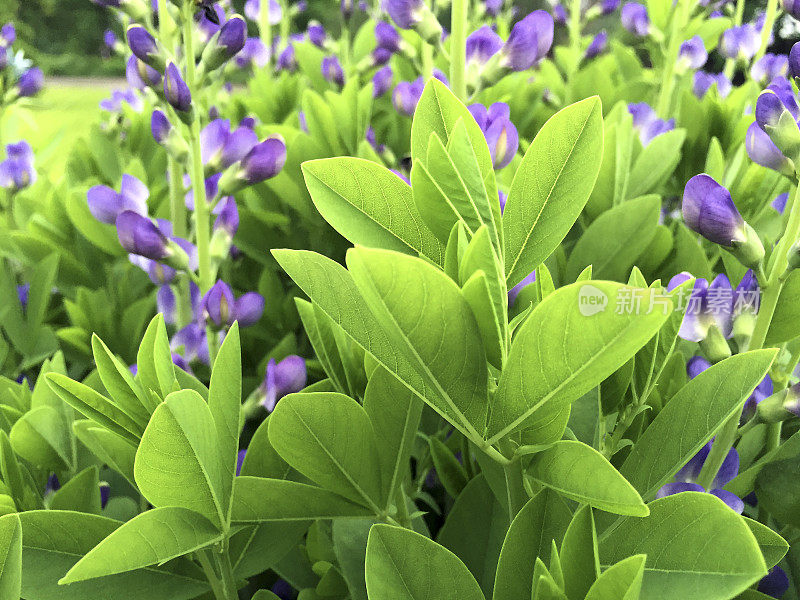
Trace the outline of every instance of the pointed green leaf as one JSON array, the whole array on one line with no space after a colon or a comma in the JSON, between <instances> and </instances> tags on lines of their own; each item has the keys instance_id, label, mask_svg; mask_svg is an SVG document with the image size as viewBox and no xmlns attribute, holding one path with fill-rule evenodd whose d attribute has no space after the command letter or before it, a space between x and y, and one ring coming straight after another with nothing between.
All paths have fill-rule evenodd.
<instances>
[{"instance_id":1,"label":"pointed green leaf","mask_svg":"<svg viewBox=\"0 0 800 600\"><path fill-rule=\"evenodd\" d=\"M563 573L566 595L571 600L582 600L600 574L600 566L597 551L597 537L593 512L590 506L584 505L575 513L565 534L559 553L559 559Z\"/></svg>"},{"instance_id":2,"label":"pointed green leaf","mask_svg":"<svg viewBox=\"0 0 800 600\"><path fill-rule=\"evenodd\" d=\"M22 527L19 517L15 514L11 514L0 517L0 599L7 600L19 600L21 593L22 571Z\"/></svg>"},{"instance_id":3,"label":"pointed green leaf","mask_svg":"<svg viewBox=\"0 0 800 600\"><path fill-rule=\"evenodd\" d=\"M638 600L640 594L646 559L646 555L635 555L620 561L601 574L588 591L585 600Z\"/></svg>"}]
</instances>

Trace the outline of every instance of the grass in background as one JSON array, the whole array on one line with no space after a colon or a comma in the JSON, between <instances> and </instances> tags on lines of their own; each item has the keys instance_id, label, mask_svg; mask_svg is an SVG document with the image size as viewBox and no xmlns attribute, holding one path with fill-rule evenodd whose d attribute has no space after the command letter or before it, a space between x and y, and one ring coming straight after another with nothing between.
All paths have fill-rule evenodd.
<instances>
[{"instance_id":1,"label":"grass in background","mask_svg":"<svg viewBox=\"0 0 800 600\"><path fill-rule=\"evenodd\" d=\"M76 140L88 133L92 126L102 118L98 104L104 98L108 97L113 89L119 86L113 81L57 81L50 80L41 94L20 106L10 108L0 121L0 139L4 145L24 139L30 143L36 155L36 166L40 176L46 176L55 182L62 176L69 152Z\"/></svg>"}]
</instances>

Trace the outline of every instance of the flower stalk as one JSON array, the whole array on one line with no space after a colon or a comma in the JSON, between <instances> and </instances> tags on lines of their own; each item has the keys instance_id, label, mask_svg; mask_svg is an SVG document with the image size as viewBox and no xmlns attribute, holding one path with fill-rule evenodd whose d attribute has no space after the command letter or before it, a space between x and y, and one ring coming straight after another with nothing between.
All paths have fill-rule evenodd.
<instances>
[{"instance_id":1,"label":"flower stalk","mask_svg":"<svg viewBox=\"0 0 800 600\"><path fill-rule=\"evenodd\" d=\"M466 41L467 33L469 0L452 0L451 41L451 59L450 80L451 88L458 99L463 102L467 100L466 77Z\"/></svg>"}]
</instances>

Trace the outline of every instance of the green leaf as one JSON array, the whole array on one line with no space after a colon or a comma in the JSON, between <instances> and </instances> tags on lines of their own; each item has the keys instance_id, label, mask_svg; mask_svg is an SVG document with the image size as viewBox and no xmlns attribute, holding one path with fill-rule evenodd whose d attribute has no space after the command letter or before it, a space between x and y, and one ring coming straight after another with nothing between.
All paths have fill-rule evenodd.
<instances>
[{"instance_id":1,"label":"green leaf","mask_svg":"<svg viewBox=\"0 0 800 600\"><path fill-rule=\"evenodd\" d=\"M461 600L482 600L484 597L477 582L464 564L448 550L422 535L406 529L384 525L375 525L370 532L367 546L366 569L366 583L370 600L425 600L433 598L457 598Z\"/></svg>"},{"instance_id":2,"label":"green leaf","mask_svg":"<svg viewBox=\"0 0 800 600\"><path fill-rule=\"evenodd\" d=\"M89 420L80 420L73 423L73 429L77 438L103 463L124 476L131 484L135 486L134 471L134 465L136 450L136 446L127 440Z\"/></svg>"},{"instance_id":3,"label":"green leaf","mask_svg":"<svg viewBox=\"0 0 800 600\"><path fill-rule=\"evenodd\" d=\"M746 517L742 517L744 521L750 529L754 536L760 548L768 569L770 569L779 563L787 553L789 549L789 545L787 541L769 527L757 521Z\"/></svg>"},{"instance_id":4,"label":"green leaf","mask_svg":"<svg viewBox=\"0 0 800 600\"><path fill-rule=\"evenodd\" d=\"M19 517L15 514L11 514L0 517L0 600L19 600L21 593L22 571L22 527Z\"/></svg>"},{"instance_id":5,"label":"green leaf","mask_svg":"<svg viewBox=\"0 0 800 600\"><path fill-rule=\"evenodd\" d=\"M159 397L164 398L170 393L178 390L171 354L170 346L163 315L157 314L149 324L140 345L137 357L137 377L144 387L149 389L156 393Z\"/></svg>"},{"instance_id":6,"label":"green leaf","mask_svg":"<svg viewBox=\"0 0 800 600\"><path fill-rule=\"evenodd\" d=\"M784 523L796 526L800 525L800 455L790 459L773 462L766 465L757 476L755 490L759 499L759 506L770 513L776 519Z\"/></svg>"},{"instance_id":7,"label":"green leaf","mask_svg":"<svg viewBox=\"0 0 800 600\"><path fill-rule=\"evenodd\" d=\"M511 186L503 215L503 227L505 235L507 285L511 288L521 281L549 256L562 241L582 211L592 191L600 169L603 153L603 126L601 102L597 96L564 108L545 124L531 144L518 168Z\"/></svg>"},{"instance_id":8,"label":"green leaf","mask_svg":"<svg viewBox=\"0 0 800 600\"><path fill-rule=\"evenodd\" d=\"M197 512L206 517L219 527L226 521L227 506L223 504L224 469L218 448L219 443L213 417L207 404L198 393L191 390L183 390L169 395L153 414L137 450L134 468L135 481L143 496L155 507L178 506Z\"/></svg>"},{"instance_id":9,"label":"green leaf","mask_svg":"<svg viewBox=\"0 0 800 600\"><path fill-rule=\"evenodd\" d=\"M75 564L95 546L123 524L104 517L75 512L46 510L20 513L23 536L23 561L22 596L27 600L85 600L89 598L124 598L128 600L152 600L155 589L161 597L173 600L187 600L203 594L210 589L202 571L190 562L180 559L159 567L151 567L91 581L62 586L57 583Z\"/></svg>"},{"instance_id":10,"label":"green leaf","mask_svg":"<svg viewBox=\"0 0 800 600\"><path fill-rule=\"evenodd\" d=\"M422 253L438 264L443 263L444 248L423 222L413 198L410 186L386 168L374 162L350 157L334 158L304 162L302 168L308 190L320 214L338 231L353 244L389 249L411 254Z\"/></svg>"},{"instance_id":11,"label":"green leaf","mask_svg":"<svg viewBox=\"0 0 800 600\"><path fill-rule=\"evenodd\" d=\"M134 421L107 398L86 385L73 380L66 376L56 373L51 373L46 376L49 385L64 401L86 417L94 421L109 430L134 443L138 443L143 431L140 425Z\"/></svg>"},{"instance_id":12,"label":"green leaf","mask_svg":"<svg viewBox=\"0 0 800 600\"><path fill-rule=\"evenodd\" d=\"M711 367L690 381L674 395L638 440L620 469L621 473L645 498L649 498L701 449L721 426L734 414L765 376L776 355L776 351L770 349L749 352L731 357Z\"/></svg>"},{"instance_id":13,"label":"green leaf","mask_svg":"<svg viewBox=\"0 0 800 600\"><path fill-rule=\"evenodd\" d=\"M421 417L424 404L420 398L403 385L384 368L379 367L370 378L366 390L363 406L374 429L378 445L377 450L383 488L383 497L390 501L394 498L395 491L410 473L410 458Z\"/></svg>"},{"instance_id":14,"label":"green leaf","mask_svg":"<svg viewBox=\"0 0 800 600\"><path fill-rule=\"evenodd\" d=\"M72 442L69 436L69 424L62 411L50 406L40 406L22 415L11 428L10 439L15 452L36 466L52 471L72 470L74 461Z\"/></svg>"},{"instance_id":15,"label":"green leaf","mask_svg":"<svg viewBox=\"0 0 800 600\"><path fill-rule=\"evenodd\" d=\"M796 302L800 294L800 271L796 270L790 273L781 291L775 311L769 327L768 333L764 345L777 346L800 335L800 303Z\"/></svg>"},{"instance_id":16,"label":"green leaf","mask_svg":"<svg viewBox=\"0 0 800 600\"><path fill-rule=\"evenodd\" d=\"M600 567L597 546L597 537L593 512L590 506L584 505L576 511L568 527L560 548L559 559L562 569L564 578L566 595L571 600L582 600L600 574Z\"/></svg>"},{"instance_id":17,"label":"green leaf","mask_svg":"<svg viewBox=\"0 0 800 600\"><path fill-rule=\"evenodd\" d=\"M268 428L270 418L269 414L257 428L251 439L241 468L240 475L279 479L295 479L289 475L295 472L280 456L269 441Z\"/></svg>"},{"instance_id":18,"label":"green leaf","mask_svg":"<svg viewBox=\"0 0 800 600\"><path fill-rule=\"evenodd\" d=\"M553 540L560 543L572 517L571 511L565 502L556 492L545 488L528 501L513 520L504 540L497 567L493 596L493 600L514 600L531 597L534 565L537 558L550 561L551 545Z\"/></svg>"},{"instance_id":19,"label":"green leaf","mask_svg":"<svg viewBox=\"0 0 800 600\"><path fill-rule=\"evenodd\" d=\"M561 411L624 365L660 328L668 317L659 310L646 314L618 314L612 303L619 301L623 289L628 293L649 293L610 282L593 281L566 286L547 296L529 316L516 333L506 367L501 375L489 422L488 433L490 444L518 429L534 427L551 418L554 412Z\"/></svg>"},{"instance_id":20,"label":"green leaf","mask_svg":"<svg viewBox=\"0 0 800 600\"><path fill-rule=\"evenodd\" d=\"M438 476L448 494L454 497L459 496L467 484L468 479L466 471L456 458L453 453L442 441L432 436L429 440L429 448L431 457Z\"/></svg>"},{"instance_id":21,"label":"green leaf","mask_svg":"<svg viewBox=\"0 0 800 600\"><path fill-rule=\"evenodd\" d=\"M373 516L373 512L334 493L317 487L292 481L244 476L239 476L234 481L232 521L237 522L282 521L305 521L317 519L353 517L358 518Z\"/></svg>"},{"instance_id":22,"label":"green leaf","mask_svg":"<svg viewBox=\"0 0 800 600\"><path fill-rule=\"evenodd\" d=\"M223 507L225 518L229 518L233 483L236 471L240 429L242 382L241 352L238 323L234 323L227 334L217 355L212 372L209 389L208 406L216 428L216 442L223 469L219 500Z\"/></svg>"},{"instance_id":23,"label":"green leaf","mask_svg":"<svg viewBox=\"0 0 800 600\"><path fill-rule=\"evenodd\" d=\"M756 540L743 520L720 500L711 494L694 492L685 492L656 500L650 504L651 515L645 519L628 518L606 532L600 542L601 561L605 564L615 563L633 555L646 554L648 558L644 573L641 600L676 598L683 600L726 600L741 592L768 573Z\"/></svg>"},{"instance_id":24,"label":"green leaf","mask_svg":"<svg viewBox=\"0 0 800 600\"><path fill-rule=\"evenodd\" d=\"M437 538L437 542L457 555L464 563L479 583L485 595L491 597L499 557L509 524L509 515L495 498L485 479L481 474L470 481L456 500Z\"/></svg>"},{"instance_id":25,"label":"green leaf","mask_svg":"<svg viewBox=\"0 0 800 600\"><path fill-rule=\"evenodd\" d=\"M575 280L586 266L592 265L592 275L595 279L621 281L625 281L636 260L648 246L655 234L661 208L661 199L657 196L646 196L622 204L602 214L589 226L573 249L567 265L568 280Z\"/></svg>"},{"instance_id":26,"label":"green leaf","mask_svg":"<svg viewBox=\"0 0 800 600\"><path fill-rule=\"evenodd\" d=\"M645 147L636 159L631 169L628 190L628 198L635 198L651 192L665 179L671 175L680 161L682 146L686 136L686 129L675 129L657 136Z\"/></svg>"},{"instance_id":27,"label":"green leaf","mask_svg":"<svg viewBox=\"0 0 800 600\"><path fill-rule=\"evenodd\" d=\"M650 513L636 489L608 462L605 457L592 447L577 441L562 440L547 449L534 455L526 472L530 476L542 484L552 488L569 498L615 514L644 517Z\"/></svg>"},{"instance_id":28,"label":"green leaf","mask_svg":"<svg viewBox=\"0 0 800 600\"><path fill-rule=\"evenodd\" d=\"M370 295L373 300L370 304L380 317L373 314L349 273L335 262L311 252L279 250L273 252L278 262L319 307L354 340L397 378L463 432L471 431L473 436L479 437L471 423L486 418L486 369L477 324L455 283L434 267L419 259L384 251L360 249L352 255L358 264L360 287L375 292L370 271L374 271L382 286L391 285L385 292L385 301ZM431 342L446 339L463 342L450 344L445 348Z\"/></svg>"},{"instance_id":29,"label":"green leaf","mask_svg":"<svg viewBox=\"0 0 800 600\"><path fill-rule=\"evenodd\" d=\"M98 466L92 465L74 476L55 492L49 504L50 510L68 510L94 514L101 514L101 499Z\"/></svg>"},{"instance_id":30,"label":"green leaf","mask_svg":"<svg viewBox=\"0 0 800 600\"><path fill-rule=\"evenodd\" d=\"M381 474L378 459L378 443L367 413L355 400L338 393L322 392L290 394L281 400L270 417L269 436L272 445L285 461L314 482L353 501L364 505L379 513L384 500L381 487Z\"/></svg>"},{"instance_id":31,"label":"green leaf","mask_svg":"<svg viewBox=\"0 0 800 600\"><path fill-rule=\"evenodd\" d=\"M263 572L268 569L273 567L301 542L308 529L310 522L306 521L291 521L279 522L265 522L246 526L230 537L229 552L235 577L240 578L248 578Z\"/></svg>"},{"instance_id":32,"label":"green leaf","mask_svg":"<svg viewBox=\"0 0 800 600\"><path fill-rule=\"evenodd\" d=\"M113 355L104 343L97 335L93 333L92 340L93 355L99 376L106 390L117 405L144 429L152 412L155 408L155 404L129 371L128 367Z\"/></svg>"},{"instance_id":33,"label":"green leaf","mask_svg":"<svg viewBox=\"0 0 800 600\"><path fill-rule=\"evenodd\" d=\"M586 594L585 600L638 600L640 594L646 559L646 555L635 555L620 561L601 574Z\"/></svg>"},{"instance_id":34,"label":"green leaf","mask_svg":"<svg viewBox=\"0 0 800 600\"><path fill-rule=\"evenodd\" d=\"M162 507L147 511L120 526L91 550L58 582L62 585L135 570L157 564L162 564L174 558L196 551L220 540L223 536L214 525L200 514L181 507Z\"/></svg>"}]
</instances>

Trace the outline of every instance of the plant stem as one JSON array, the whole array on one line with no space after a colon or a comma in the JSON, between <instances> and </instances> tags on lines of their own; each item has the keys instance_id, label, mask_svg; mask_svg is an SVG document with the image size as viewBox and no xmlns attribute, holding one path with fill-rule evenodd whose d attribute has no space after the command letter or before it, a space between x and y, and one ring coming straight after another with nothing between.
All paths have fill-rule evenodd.
<instances>
[{"instance_id":1,"label":"plant stem","mask_svg":"<svg viewBox=\"0 0 800 600\"><path fill-rule=\"evenodd\" d=\"M507 491L507 498L509 517L511 522L528 500L528 496L524 486L524 478L521 459L517 459L504 466L504 472Z\"/></svg>"},{"instance_id":2,"label":"plant stem","mask_svg":"<svg viewBox=\"0 0 800 600\"><path fill-rule=\"evenodd\" d=\"M178 161L168 154L168 178L170 206L170 219L173 225L174 235L181 238L187 238L187 228L185 210L182 191L183 187L182 176ZM181 328L189 323L191 317L189 283L185 277L178 282L178 291L176 300L177 316L177 327Z\"/></svg>"},{"instance_id":3,"label":"plant stem","mask_svg":"<svg viewBox=\"0 0 800 600\"><path fill-rule=\"evenodd\" d=\"M193 190L196 227L196 238L198 254L198 271L200 292L204 294L212 287L214 275L210 257L210 217L205 185L204 167L202 161L200 135L201 135L199 101L199 91L197 83L194 47L193 14L193 5L191 0L184 0L183 9L183 40L186 59L186 79L194 104L194 114L190 128L191 177ZM211 366L216 356L217 338L212 329L207 327L207 341Z\"/></svg>"},{"instance_id":4,"label":"plant stem","mask_svg":"<svg viewBox=\"0 0 800 600\"><path fill-rule=\"evenodd\" d=\"M582 0L572 0L570 7L569 22L568 27L570 46L574 58L577 64L580 59L581 33Z\"/></svg>"},{"instance_id":5,"label":"plant stem","mask_svg":"<svg viewBox=\"0 0 800 600\"><path fill-rule=\"evenodd\" d=\"M433 76L434 62L434 47L424 41L423 43L421 55L422 67L422 73L423 77L426 81Z\"/></svg>"},{"instance_id":6,"label":"plant stem","mask_svg":"<svg viewBox=\"0 0 800 600\"><path fill-rule=\"evenodd\" d=\"M741 25L743 20L744 6L744 0L737 0L736 8L735 10L733 26L737 27ZM729 78L733 77L736 65L736 60L732 58L728 58L725 63L724 70L724 74Z\"/></svg>"},{"instance_id":7,"label":"plant stem","mask_svg":"<svg viewBox=\"0 0 800 600\"><path fill-rule=\"evenodd\" d=\"M451 88L458 99L466 103L467 97L465 72L466 68L466 44L468 17L468 0L452 0L451 13L451 59L450 80Z\"/></svg>"},{"instance_id":8,"label":"plant stem","mask_svg":"<svg viewBox=\"0 0 800 600\"><path fill-rule=\"evenodd\" d=\"M196 556L207 579L210 585L215 598L218 600L228 600L219 578L217 575L209 558L209 550L201 550L196 553Z\"/></svg>"},{"instance_id":9,"label":"plant stem","mask_svg":"<svg viewBox=\"0 0 800 600\"><path fill-rule=\"evenodd\" d=\"M764 25L761 34L761 43L759 49L752 62L756 62L764 56L770 41L770 37L777 17L778 7L778 0L768 0Z\"/></svg>"},{"instance_id":10,"label":"plant stem","mask_svg":"<svg viewBox=\"0 0 800 600\"><path fill-rule=\"evenodd\" d=\"M672 22L667 55L665 61L660 95L656 112L663 118L667 119L672 98L675 75L675 68L679 55L684 29L690 15L691 8L693 3L689 0L678 0L677 9L674 13Z\"/></svg>"},{"instance_id":11,"label":"plant stem","mask_svg":"<svg viewBox=\"0 0 800 600\"><path fill-rule=\"evenodd\" d=\"M215 553L216 560L222 577L222 583L226 600L238 600L238 592L235 580L233 575L233 571L227 546L227 543L224 543L220 553Z\"/></svg>"},{"instance_id":12,"label":"plant stem","mask_svg":"<svg viewBox=\"0 0 800 600\"><path fill-rule=\"evenodd\" d=\"M270 22L269 8L270 4L269 0L265 0L260 3L258 18L258 25L260 37L262 42L267 49L267 68L272 64L272 39L273 38L271 21Z\"/></svg>"}]
</instances>

